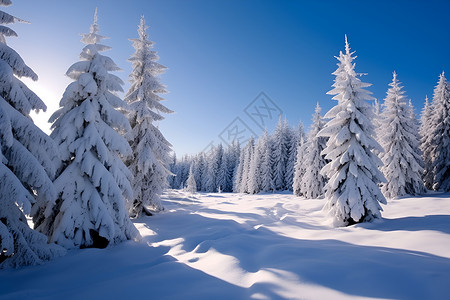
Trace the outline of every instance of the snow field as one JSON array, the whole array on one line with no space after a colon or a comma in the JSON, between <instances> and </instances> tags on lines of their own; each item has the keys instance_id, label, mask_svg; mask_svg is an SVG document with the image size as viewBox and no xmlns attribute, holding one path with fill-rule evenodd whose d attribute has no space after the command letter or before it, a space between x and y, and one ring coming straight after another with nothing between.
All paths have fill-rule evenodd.
<instances>
[{"instance_id":1,"label":"snow field","mask_svg":"<svg viewBox=\"0 0 450 300\"><path fill-rule=\"evenodd\" d=\"M163 197L165 212L136 220L135 224L143 238L140 243L128 242L102 250L96 249L72 250L67 256L39 266L26 267L16 270L3 270L0 274L0 299L61 299L137 299L141 298L168 299L445 299L450 290L450 194L432 194L420 197L391 200L384 207L383 220L342 228L334 228L326 222L322 199L307 200L287 193L250 195L240 194L192 194L170 189Z\"/></svg>"}]
</instances>

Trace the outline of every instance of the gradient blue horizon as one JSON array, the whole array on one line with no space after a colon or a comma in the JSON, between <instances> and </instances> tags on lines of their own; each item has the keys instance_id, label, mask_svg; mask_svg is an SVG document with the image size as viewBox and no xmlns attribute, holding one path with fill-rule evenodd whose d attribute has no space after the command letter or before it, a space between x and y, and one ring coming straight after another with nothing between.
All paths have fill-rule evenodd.
<instances>
[{"instance_id":1,"label":"gradient blue horizon","mask_svg":"<svg viewBox=\"0 0 450 300\"><path fill-rule=\"evenodd\" d=\"M168 68L161 81L168 86L169 93L164 96L166 106L175 111L159 124L162 132L171 143L178 156L202 151L211 143L220 143L219 135L237 116L258 135L263 132L243 111L261 91L267 94L281 110L293 127L301 120L308 128L317 101L321 105L323 114L336 104L326 92L332 87L337 61L334 57L344 48L344 35L347 34L351 48L356 52L356 71L369 74L361 79L374 85L369 89L378 100L383 101L394 70L419 114L426 95L431 98L441 71L450 72L450 17L450 1L343 1L202 1L198 0L134 1L95 0L65 1L48 0L37 3L31 0L17 1L2 10L32 23L10 25L18 34L19 38L8 38L8 42L36 72L40 78L37 84L50 111L56 109L63 92L70 81L64 74L70 65L76 62L83 46L79 34L88 32L93 17L94 9L98 7L100 34L111 37L103 42L113 48L104 54L112 58L123 71L115 73L125 81L124 91L129 88L128 77L132 67L127 60L134 52L129 38L136 38L140 15L144 15L149 26L148 32L162 63ZM270 131L274 125L273 121L269 126Z\"/></svg>"}]
</instances>

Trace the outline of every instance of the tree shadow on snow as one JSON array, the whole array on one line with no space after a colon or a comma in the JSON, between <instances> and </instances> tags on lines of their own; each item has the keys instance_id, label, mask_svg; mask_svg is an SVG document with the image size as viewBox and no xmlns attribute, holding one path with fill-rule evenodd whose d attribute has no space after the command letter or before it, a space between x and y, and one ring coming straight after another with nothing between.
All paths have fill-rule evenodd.
<instances>
[{"instance_id":1,"label":"tree shadow on snow","mask_svg":"<svg viewBox=\"0 0 450 300\"><path fill-rule=\"evenodd\" d=\"M415 217L404 217L400 218L390 219L383 218L383 221L372 224L360 224L359 226L369 229L385 231L397 231L401 230L406 231L417 231L426 230L441 231L439 232L450 234L450 215L425 215L427 216Z\"/></svg>"},{"instance_id":2,"label":"tree shadow on snow","mask_svg":"<svg viewBox=\"0 0 450 300\"><path fill-rule=\"evenodd\" d=\"M3 270L0 274L0 299L6 299L90 299L211 299L212 294L216 300L243 299L247 297L246 289L226 282L203 272L180 263L174 258L166 254L171 247L149 247L142 243L127 242L120 245L103 250L93 249L71 251L66 257L48 263L41 266L29 267L16 270Z\"/></svg>"},{"instance_id":3,"label":"tree shadow on snow","mask_svg":"<svg viewBox=\"0 0 450 300\"><path fill-rule=\"evenodd\" d=\"M285 237L262 227L254 228L233 220L209 218L193 213L187 215L161 219L156 230L158 235L152 236L153 241L183 238L182 249L187 252L198 253L206 253L212 249L223 254L232 256L239 261L239 265L248 275L260 271L280 270L291 273L301 283L317 285L350 295L366 297L424 299L444 297L450 293L450 259L416 251L409 251L385 247L361 246L335 240L304 240ZM272 299L281 298L279 286L273 282L257 281L248 290L249 296L258 293ZM435 216L430 220L436 223L449 220ZM253 214L244 214L240 217L257 218ZM218 215L222 212L209 209ZM400 220L397 225L402 225ZM220 260L216 264L221 265Z\"/></svg>"}]
</instances>

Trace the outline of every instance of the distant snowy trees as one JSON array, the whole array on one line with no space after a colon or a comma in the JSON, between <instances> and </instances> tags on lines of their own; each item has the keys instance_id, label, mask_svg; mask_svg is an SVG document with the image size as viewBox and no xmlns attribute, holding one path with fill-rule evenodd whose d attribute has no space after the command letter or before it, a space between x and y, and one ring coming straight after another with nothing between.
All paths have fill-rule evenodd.
<instances>
[{"instance_id":1,"label":"distant snowy trees","mask_svg":"<svg viewBox=\"0 0 450 300\"><path fill-rule=\"evenodd\" d=\"M271 136L271 143L272 151L271 155L273 179L273 188L280 191L287 190L292 190L294 174L296 154L297 154L297 147L299 136L298 132L291 128L286 120L282 120L281 116L275 130Z\"/></svg>"},{"instance_id":2,"label":"distant snowy trees","mask_svg":"<svg viewBox=\"0 0 450 300\"><path fill-rule=\"evenodd\" d=\"M208 155L207 171L207 175L206 179L205 186L206 191L214 192L218 192L220 187L218 184L220 181L219 176L219 172L221 165L223 157L223 148L222 144L217 145L219 146L213 148Z\"/></svg>"},{"instance_id":3,"label":"distant snowy trees","mask_svg":"<svg viewBox=\"0 0 450 300\"><path fill-rule=\"evenodd\" d=\"M16 32L4 25L22 21L17 18L4 12L0 11L0 84L1 93L0 100L0 268L14 267L37 264L63 254L64 250L56 245L47 243L47 236L29 228L25 214L32 214L35 220L39 221L46 217L55 203L56 195L52 182L57 168L59 159L56 146L52 140L35 125L30 117L30 110L45 110L46 106L41 99L32 92L19 78L25 77L37 80L37 75L24 62L20 55L6 44L6 37L17 36ZM0 5L5 6L11 5L11 1L3 0Z\"/></svg>"},{"instance_id":4,"label":"distant snowy trees","mask_svg":"<svg viewBox=\"0 0 450 300\"><path fill-rule=\"evenodd\" d=\"M132 155L124 160L132 174L132 184L133 194L129 212L131 216L138 217L142 214L151 215L153 211L159 211L163 209L160 199L161 194L168 185L168 177L171 173L169 169L171 146L154 123L164 119L160 114L173 112L162 104L163 98L157 94L166 93L165 86L160 82L158 75L162 74L166 68L157 62L159 58L155 51L151 50L153 42L149 41L144 17L141 18L138 30L139 38L132 40L136 53L129 59L132 63L134 69L130 75L131 86L124 99L129 105L129 112L127 116L131 126L131 130L126 136L130 142Z\"/></svg>"},{"instance_id":5,"label":"distant snowy trees","mask_svg":"<svg viewBox=\"0 0 450 300\"><path fill-rule=\"evenodd\" d=\"M427 95L426 97L424 106L422 110L420 121L419 133L420 139L420 149L422 152L423 168L424 168L422 176L423 181L426 188L431 189L432 187L432 183L433 179L431 175L431 158L428 152L430 149L430 145L428 140L428 136L430 131L430 127L432 112L432 108L430 104Z\"/></svg>"},{"instance_id":6,"label":"distant snowy trees","mask_svg":"<svg viewBox=\"0 0 450 300\"><path fill-rule=\"evenodd\" d=\"M58 146L62 161L54 183L57 194L56 205L50 215L39 223L37 229L49 236L52 241L67 248L80 247L106 247L109 243L113 244L126 240L138 238L139 234L129 218L125 202L133 197L133 192L130 183L132 174L122 162L121 157L131 155L131 147L122 135L130 129L129 122L121 111L127 105L114 93L121 90L122 80L109 72L120 70L111 58L99 54L110 48L100 43L104 37L98 34L97 11L89 33L82 36L82 42L86 45L79 56L81 60L70 67L66 73L73 81L66 89L60 103L60 107L52 116L49 122L53 122L51 136Z\"/></svg>"},{"instance_id":7,"label":"distant snowy trees","mask_svg":"<svg viewBox=\"0 0 450 300\"><path fill-rule=\"evenodd\" d=\"M254 154L254 144L255 144L253 136L249 139L249 140L246 145L243 149L244 155L242 161L240 161L240 164L242 164L242 175L239 180L236 184L240 193L249 193L250 168L253 154Z\"/></svg>"},{"instance_id":8,"label":"distant snowy trees","mask_svg":"<svg viewBox=\"0 0 450 300\"><path fill-rule=\"evenodd\" d=\"M300 172L298 180L300 181L300 190L299 194L304 196L306 198L312 199L320 197L324 195L324 187L328 179L320 173L321 169L326 165L326 161L322 153L326 146L327 138L317 135L323 128L325 124L321 115L321 109L318 103L313 116L313 122L309 134L308 141L305 147L304 153L301 161L304 166L304 173Z\"/></svg>"},{"instance_id":9,"label":"distant snowy trees","mask_svg":"<svg viewBox=\"0 0 450 300\"><path fill-rule=\"evenodd\" d=\"M260 188L258 192L271 192L275 190L273 174L272 170L273 162L273 145L267 130L266 130L262 136L258 141L260 145L259 149L258 149L261 156L260 161L259 173L257 174L260 178Z\"/></svg>"},{"instance_id":10,"label":"distant snowy trees","mask_svg":"<svg viewBox=\"0 0 450 300\"><path fill-rule=\"evenodd\" d=\"M304 133L303 130L303 123L300 121L298 128L291 128L288 123L286 118L285 125L287 137L287 145L288 155L286 164L285 185L285 189L288 190L293 191L293 185L295 169L295 166L297 155L298 146L300 139Z\"/></svg>"},{"instance_id":11,"label":"distant snowy trees","mask_svg":"<svg viewBox=\"0 0 450 300\"><path fill-rule=\"evenodd\" d=\"M297 148L304 143L305 136L302 123L296 128L290 127L287 121L280 118L275 130L271 135L266 129L262 136L256 139L252 136L242 149L238 142L234 141L226 148L221 144L213 147L206 153L202 152L192 156L185 156L171 164L171 172L175 174L175 178L171 179L170 187L176 189L186 187L190 167L192 164L197 186L197 190L207 192L230 192L256 194L255 193L293 190L294 175L297 158Z\"/></svg>"},{"instance_id":12,"label":"distant snowy trees","mask_svg":"<svg viewBox=\"0 0 450 300\"><path fill-rule=\"evenodd\" d=\"M303 126L299 129L301 129L299 137L299 141L297 145L296 161L295 162L294 168L293 187L293 191L294 195L299 196L303 196L302 181L305 171L306 166L303 162L306 154L306 150L307 142L306 137L303 131Z\"/></svg>"},{"instance_id":13,"label":"distant snowy trees","mask_svg":"<svg viewBox=\"0 0 450 300\"><path fill-rule=\"evenodd\" d=\"M186 191L190 193L196 193L197 191L197 186L195 178L193 169L193 165L191 165L190 169L189 174L186 185Z\"/></svg>"},{"instance_id":14,"label":"distant snowy trees","mask_svg":"<svg viewBox=\"0 0 450 300\"><path fill-rule=\"evenodd\" d=\"M273 163L272 140L271 140L267 130L265 130L262 136L258 140L256 144L250 165L248 185L248 193L253 194L258 193L262 191L267 192L275 190L274 181L272 169Z\"/></svg>"},{"instance_id":15,"label":"distant snowy trees","mask_svg":"<svg viewBox=\"0 0 450 300\"><path fill-rule=\"evenodd\" d=\"M235 178L243 171L243 166L239 169L238 165L241 160L240 158L241 154L240 146L238 142L234 142L226 148L221 144L213 147L207 153L201 152L194 156L185 156L180 160L175 159L175 163L171 164L170 169L175 176L170 185L171 188L180 189L186 188L191 166L193 173L196 183L197 191L210 192L232 192L235 187Z\"/></svg>"},{"instance_id":16,"label":"distant snowy trees","mask_svg":"<svg viewBox=\"0 0 450 300\"><path fill-rule=\"evenodd\" d=\"M382 189L383 194L388 198L393 198L407 194L414 195L423 193L425 190L421 176L423 171L421 154L419 148L417 119L413 113L413 109L407 100L401 85L397 78L397 74L394 71L392 81L388 90L384 105L385 107L381 115L379 135L380 142L385 151L380 154L383 164L382 170L387 182L383 184Z\"/></svg>"},{"instance_id":17,"label":"distant snowy trees","mask_svg":"<svg viewBox=\"0 0 450 300\"><path fill-rule=\"evenodd\" d=\"M233 187L232 191L238 194L241 190L241 184L243 179L244 167L244 162L247 151L245 150L247 146L243 149L240 149L240 155L239 153L236 169L234 174L233 183Z\"/></svg>"},{"instance_id":18,"label":"distant snowy trees","mask_svg":"<svg viewBox=\"0 0 450 300\"><path fill-rule=\"evenodd\" d=\"M338 68L333 74L336 76L333 88L328 94L335 95L333 99L339 102L323 116L330 120L319 133L319 136L329 137L326 147L322 153L330 162L322 169L321 173L328 177L329 181L325 187L326 208L334 219L336 225L348 225L381 217L380 211L382 210L380 203L387 203L378 186L382 182L384 182L384 177L378 169L382 164L379 158L373 153L374 148L383 151L374 138L374 131L372 123L373 115L373 110L366 100L373 100L369 92L363 89L371 85L361 81L355 70L354 57L346 38L345 53L340 52Z\"/></svg>"},{"instance_id":19,"label":"distant snowy trees","mask_svg":"<svg viewBox=\"0 0 450 300\"><path fill-rule=\"evenodd\" d=\"M425 163L425 169L424 180L427 188L446 192L450 191L450 102L450 85L445 76L443 71L434 90L433 100L430 107L426 107L422 119L422 125L421 132L426 133L423 137L421 146Z\"/></svg>"},{"instance_id":20,"label":"distant snowy trees","mask_svg":"<svg viewBox=\"0 0 450 300\"><path fill-rule=\"evenodd\" d=\"M222 192L231 192L232 190L232 179L233 171L231 153L226 151L225 150L222 154L222 158L220 164L217 176L217 189Z\"/></svg>"}]
</instances>

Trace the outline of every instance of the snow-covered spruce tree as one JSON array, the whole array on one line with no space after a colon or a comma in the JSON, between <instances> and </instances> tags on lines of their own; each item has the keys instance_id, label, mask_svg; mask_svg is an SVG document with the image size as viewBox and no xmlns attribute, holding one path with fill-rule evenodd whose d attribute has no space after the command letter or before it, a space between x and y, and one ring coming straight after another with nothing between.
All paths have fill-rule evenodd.
<instances>
[{"instance_id":1,"label":"snow-covered spruce tree","mask_svg":"<svg viewBox=\"0 0 450 300\"><path fill-rule=\"evenodd\" d=\"M193 194L197 192L197 186L196 181L194 175L193 165L192 164L189 171L189 175L186 184L186 191Z\"/></svg>"},{"instance_id":2,"label":"snow-covered spruce tree","mask_svg":"<svg viewBox=\"0 0 450 300\"><path fill-rule=\"evenodd\" d=\"M291 190L293 191L294 195L300 196L300 187L301 179L304 173L303 163L302 162L305 150L305 142L306 138L304 130L304 124L300 121L295 131L296 139L296 143L295 147L296 147L295 155L294 168L294 172L292 180L292 186Z\"/></svg>"},{"instance_id":3,"label":"snow-covered spruce tree","mask_svg":"<svg viewBox=\"0 0 450 300\"><path fill-rule=\"evenodd\" d=\"M130 75L131 86L126 95L125 100L130 106L128 118L132 129L128 137L132 151L132 155L126 159L125 163L132 173L133 200L129 212L132 217L138 217L143 214L148 215L164 209L159 198L168 184L167 178L171 173L169 169L171 146L155 124L165 118L160 113L173 113L160 102L165 99L158 95L167 92L166 88L160 81L158 76L165 71L166 67L158 63L159 58L155 51L151 50L153 42L148 39L147 28L144 17L142 15L138 29L139 38L131 40L136 51L129 60L133 64L133 69Z\"/></svg>"},{"instance_id":4,"label":"snow-covered spruce tree","mask_svg":"<svg viewBox=\"0 0 450 300\"><path fill-rule=\"evenodd\" d=\"M428 151L430 150L430 146L428 143L428 135L430 134L430 130L431 126L430 125L432 121L432 106L429 102L428 95L425 99L425 104L422 110L420 121L419 133L420 137L420 149L422 152L422 157L424 165L424 168L422 176L424 183L426 188L431 189L432 187L432 176L426 174L431 174L431 157L424 155L429 155Z\"/></svg>"},{"instance_id":5,"label":"snow-covered spruce tree","mask_svg":"<svg viewBox=\"0 0 450 300\"><path fill-rule=\"evenodd\" d=\"M300 142L298 143L297 150L296 160L294 168L293 189L293 191L294 195L299 196L303 196L302 179L306 171L306 166L304 163L304 157L306 156L307 146L307 141L305 135L301 135L300 138Z\"/></svg>"},{"instance_id":6,"label":"snow-covered spruce tree","mask_svg":"<svg viewBox=\"0 0 450 300\"><path fill-rule=\"evenodd\" d=\"M371 84L362 82L354 69L355 68L353 52L351 52L346 38L345 54L340 51L338 69L333 73L336 77L332 90L327 93L336 96L332 98L338 101L337 105L328 111L324 117L330 120L317 135L329 138L327 145L322 154L330 161L321 171L322 175L327 176L329 180L325 187L327 202L325 208L333 216L335 225L349 225L360 222L370 221L374 218L381 217L381 207L379 203L387 203L377 184L385 181L383 174L377 169L382 163L378 157L373 153L374 148L382 151L381 146L373 139L374 131L372 123L373 110L367 101L373 99L365 89Z\"/></svg>"},{"instance_id":7,"label":"snow-covered spruce tree","mask_svg":"<svg viewBox=\"0 0 450 300\"><path fill-rule=\"evenodd\" d=\"M104 37L98 34L97 11L89 33L83 35L82 41L85 45L80 55L81 60L70 67L66 74L75 81L68 85L60 102L60 108L49 118L53 129L51 136L57 143L63 164L54 183L58 196L53 214L44 220L38 227L42 232L46 232L52 241L67 248L82 247L105 247L109 244L115 244L125 240L135 239L139 237L139 233L129 218L125 201L132 198L132 189L130 184L131 174L120 158L132 154L127 141L119 134L131 129L124 114L117 110L127 105L114 93L122 90L121 86L123 82L116 76L109 73L119 69L109 57L104 56L99 53L110 48L99 43Z\"/></svg>"},{"instance_id":8,"label":"snow-covered spruce tree","mask_svg":"<svg viewBox=\"0 0 450 300\"><path fill-rule=\"evenodd\" d=\"M275 130L272 136L273 150L273 166L274 182L274 186L275 190L284 190L286 187L286 163L288 159L288 152L286 139L287 139L286 135L285 124L280 117Z\"/></svg>"},{"instance_id":9,"label":"snow-covered spruce tree","mask_svg":"<svg viewBox=\"0 0 450 300\"><path fill-rule=\"evenodd\" d=\"M287 134L289 138L287 139L288 147L287 146L288 152L288 158L286 164L285 185L286 183L285 189L288 190L292 191L293 189L293 181L295 170L295 164L297 153L298 142L299 136L298 132L289 126L286 121L286 128Z\"/></svg>"},{"instance_id":10,"label":"snow-covered spruce tree","mask_svg":"<svg viewBox=\"0 0 450 300\"><path fill-rule=\"evenodd\" d=\"M231 176L231 188L230 192L233 191L236 173L237 173L237 169L239 162L241 149L240 148L240 144L238 139L235 139L231 144L228 149L229 155L229 164Z\"/></svg>"},{"instance_id":11,"label":"snow-covered spruce tree","mask_svg":"<svg viewBox=\"0 0 450 300\"><path fill-rule=\"evenodd\" d=\"M383 122L382 117L383 119L382 112L382 106L380 102L375 98L372 106L374 114L373 115L373 120L372 122L374 126L375 138L379 142L380 138L381 133L382 135L381 128ZM373 150L375 154L380 157L381 153L376 150Z\"/></svg>"},{"instance_id":12,"label":"snow-covered spruce tree","mask_svg":"<svg viewBox=\"0 0 450 300\"><path fill-rule=\"evenodd\" d=\"M233 186L233 192L235 193L239 193L241 190L241 185L243 176L244 168L244 162L246 150L245 152L245 147L240 151L239 160L236 169L234 177Z\"/></svg>"},{"instance_id":13,"label":"snow-covered spruce tree","mask_svg":"<svg viewBox=\"0 0 450 300\"><path fill-rule=\"evenodd\" d=\"M450 135L450 85L443 72L440 76L439 82L434 91L433 104L432 102L433 111L431 117L430 131L428 135L427 143L429 148L425 149L424 156L432 158L431 159L430 173L426 174L425 181L427 183L432 182L432 189L438 191L450 191Z\"/></svg>"},{"instance_id":14,"label":"snow-covered spruce tree","mask_svg":"<svg viewBox=\"0 0 450 300\"><path fill-rule=\"evenodd\" d=\"M422 110L420 120L420 124L419 133L422 137L427 135L429 131L428 132L429 123L431 119L432 110L429 101L428 96L426 96L424 106Z\"/></svg>"},{"instance_id":15,"label":"snow-covered spruce tree","mask_svg":"<svg viewBox=\"0 0 450 300\"><path fill-rule=\"evenodd\" d=\"M183 182L184 178L183 177L185 169L185 157L180 158L182 159L176 159L176 161L174 165L171 169L172 174L174 174L173 182L172 187L175 189L179 189L183 187Z\"/></svg>"},{"instance_id":16,"label":"snow-covered spruce tree","mask_svg":"<svg viewBox=\"0 0 450 300\"><path fill-rule=\"evenodd\" d=\"M374 113L374 118L375 118L373 123L375 124L373 125L379 125L379 121L377 120L380 115L381 115L382 111L382 106L378 100L378 99L375 98L374 101L373 105L372 105Z\"/></svg>"},{"instance_id":17,"label":"snow-covered spruce tree","mask_svg":"<svg viewBox=\"0 0 450 300\"><path fill-rule=\"evenodd\" d=\"M300 146L306 139L306 137L304 129L304 125L302 121L299 121L299 123L295 132L296 138L296 146L297 150L296 151L298 150L298 146Z\"/></svg>"},{"instance_id":18,"label":"snow-covered spruce tree","mask_svg":"<svg viewBox=\"0 0 450 300\"><path fill-rule=\"evenodd\" d=\"M189 170L191 163L191 159L188 155L182 156L182 160L177 163L176 174L176 182L175 180L176 189L183 189L186 185L187 177L188 179Z\"/></svg>"},{"instance_id":19,"label":"snow-covered spruce tree","mask_svg":"<svg viewBox=\"0 0 450 300\"><path fill-rule=\"evenodd\" d=\"M177 160L175 152L174 152L170 155L170 159L169 170L171 171L171 175L168 176L168 181L169 187L173 189L175 188L174 186L176 175L175 177L176 172L176 170L175 172Z\"/></svg>"},{"instance_id":20,"label":"snow-covered spruce tree","mask_svg":"<svg viewBox=\"0 0 450 300\"><path fill-rule=\"evenodd\" d=\"M292 128L289 125L287 118L285 117L284 121L283 122L283 128L284 134L283 132L284 139L283 139L285 151L286 151L284 163L285 167L284 180L283 190L291 190L292 188L293 173L293 169L289 170L290 164L292 145L292 143L295 143L294 139L295 139ZM292 165L293 168L295 163L295 161Z\"/></svg>"},{"instance_id":21,"label":"snow-covered spruce tree","mask_svg":"<svg viewBox=\"0 0 450 300\"><path fill-rule=\"evenodd\" d=\"M243 150L244 154L243 161L243 168L242 175L239 192L242 193L248 193L249 189L250 170L250 166L254 151L254 147L255 143L254 137L252 136L247 143Z\"/></svg>"},{"instance_id":22,"label":"snow-covered spruce tree","mask_svg":"<svg viewBox=\"0 0 450 300\"><path fill-rule=\"evenodd\" d=\"M176 189L180 188L179 187L179 180L180 166L180 162L179 158L176 157L175 152L173 156L174 162L173 160L172 165L170 168L171 173L175 175L172 178L171 187L171 188ZM169 182L171 178L171 177L169 177Z\"/></svg>"},{"instance_id":23,"label":"snow-covered spruce tree","mask_svg":"<svg viewBox=\"0 0 450 300\"><path fill-rule=\"evenodd\" d=\"M223 150L223 145L219 144L211 149L207 157L208 161L207 166L207 170L206 183L205 190L208 192L218 192L219 188L218 184L218 176L220 167L222 162Z\"/></svg>"},{"instance_id":24,"label":"snow-covered spruce tree","mask_svg":"<svg viewBox=\"0 0 450 300\"><path fill-rule=\"evenodd\" d=\"M420 156L420 161L422 168L422 172L421 177L422 177L424 170L424 165L422 157L422 152L420 149L421 142L420 125L421 125L420 120L417 116L411 99L409 99L406 107L408 112L408 114L412 122L415 129L412 133L415 137L415 140L418 142L413 145L415 147L414 152L419 153L421 157ZM422 179L423 191L424 193L426 190Z\"/></svg>"},{"instance_id":25,"label":"snow-covered spruce tree","mask_svg":"<svg viewBox=\"0 0 450 300\"><path fill-rule=\"evenodd\" d=\"M254 150L253 155L251 159L249 168L248 185L248 194L254 194L261 192L261 164L264 153L263 152L263 144L264 142L261 136L257 141ZM263 133L266 134L266 131Z\"/></svg>"},{"instance_id":26,"label":"snow-covered spruce tree","mask_svg":"<svg viewBox=\"0 0 450 300\"><path fill-rule=\"evenodd\" d=\"M423 172L421 154L419 148L419 141L416 135L418 131L417 122L410 106L404 94L403 88L397 78L397 74L394 72L392 81L389 86L385 100L380 131L380 142L385 151L381 153L381 158L384 165L381 169L387 181L382 187L382 191L386 198L393 198L407 194L414 195L422 193L425 191L421 176Z\"/></svg>"},{"instance_id":27,"label":"snow-covered spruce tree","mask_svg":"<svg viewBox=\"0 0 450 300\"><path fill-rule=\"evenodd\" d=\"M195 162L193 166L194 168L193 173L194 171L194 178L196 182L197 189L198 191L202 191L204 190L202 184L204 175L205 177L206 175L206 162L205 157L203 152L202 152L197 155Z\"/></svg>"},{"instance_id":28,"label":"snow-covered spruce tree","mask_svg":"<svg viewBox=\"0 0 450 300\"><path fill-rule=\"evenodd\" d=\"M47 237L29 227L24 212L28 214L32 212L35 219L40 220L48 215L53 205L56 197L52 182L59 160L56 146L52 140L35 125L29 115L32 109L37 111L47 109L42 100L31 91L19 78L26 77L37 81L37 75L25 64L20 55L6 44L6 37L17 35L14 31L4 25L17 22L21 20L0 10L0 76L0 225L0 268L17 267L25 265L34 265L64 254L64 249L56 245L47 243ZM7 0L0 0L0 6L8 6L12 2Z\"/></svg>"},{"instance_id":29,"label":"snow-covered spruce tree","mask_svg":"<svg viewBox=\"0 0 450 300\"><path fill-rule=\"evenodd\" d=\"M272 155L273 151L270 137L267 131L266 130L260 139L262 140L260 148L261 157L260 176L261 188L259 189L263 192L267 192L274 191L274 184L272 170L273 160Z\"/></svg>"},{"instance_id":30,"label":"snow-covered spruce tree","mask_svg":"<svg viewBox=\"0 0 450 300\"><path fill-rule=\"evenodd\" d=\"M321 153L325 149L327 140L325 137L321 137L317 135L323 128L325 124L320 113L321 113L321 108L318 103L317 103L310 130L304 158L303 161L305 172L301 180L300 188L300 192L306 199L314 199L323 196L324 192L324 187L327 181L327 180L320 172L322 168L326 165L326 161L324 157Z\"/></svg>"},{"instance_id":31,"label":"snow-covered spruce tree","mask_svg":"<svg viewBox=\"0 0 450 300\"><path fill-rule=\"evenodd\" d=\"M231 192L232 188L232 170L230 170L230 154L228 150L222 152L221 164L220 165L217 177L217 188L221 190L219 191L226 192Z\"/></svg>"},{"instance_id":32,"label":"snow-covered spruce tree","mask_svg":"<svg viewBox=\"0 0 450 300\"><path fill-rule=\"evenodd\" d=\"M209 157L210 153L208 152L209 153L202 152L203 159L204 159L202 176L201 177L201 182L197 181L197 186L201 185L201 191L207 192L208 180L208 175L209 161Z\"/></svg>"}]
</instances>

